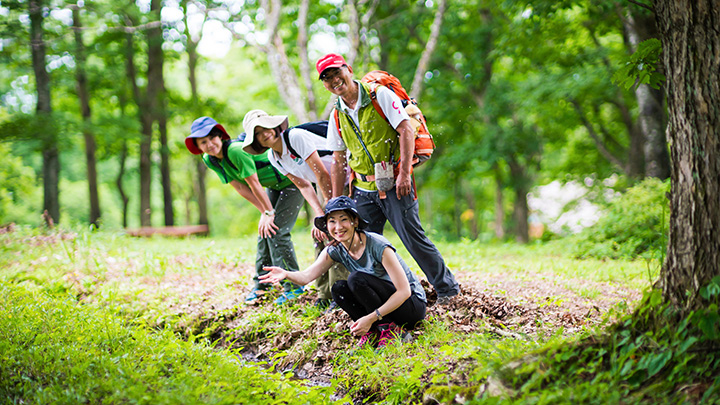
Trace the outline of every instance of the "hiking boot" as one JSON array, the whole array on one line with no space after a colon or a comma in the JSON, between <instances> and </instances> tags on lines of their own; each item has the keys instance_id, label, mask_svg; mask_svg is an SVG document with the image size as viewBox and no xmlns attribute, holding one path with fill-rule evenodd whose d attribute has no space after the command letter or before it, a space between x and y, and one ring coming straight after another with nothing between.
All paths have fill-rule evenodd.
<instances>
[{"instance_id":1,"label":"hiking boot","mask_svg":"<svg viewBox=\"0 0 720 405\"><path fill-rule=\"evenodd\" d=\"M258 288L253 288L247 296L246 295L245 302L247 304L254 303L255 301L263 295L263 290L262 290Z\"/></svg>"},{"instance_id":2,"label":"hiking boot","mask_svg":"<svg viewBox=\"0 0 720 405\"><path fill-rule=\"evenodd\" d=\"M277 305L283 305L296 298L303 293L304 289L302 286L295 289L283 292L274 302Z\"/></svg>"},{"instance_id":3,"label":"hiking boot","mask_svg":"<svg viewBox=\"0 0 720 405\"><path fill-rule=\"evenodd\" d=\"M358 343L358 348L362 348L368 345L373 348L377 346L378 339L379 335L379 330L372 329L361 337Z\"/></svg>"},{"instance_id":4,"label":"hiking boot","mask_svg":"<svg viewBox=\"0 0 720 405\"><path fill-rule=\"evenodd\" d=\"M438 305L442 306L447 305L453 302L454 300L458 295L456 294L457 295L444 296L438 297L435 304Z\"/></svg>"},{"instance_id":5,"label":"hiking boot","mask_svg":"<svg viewBox=\"0 0 720 405\"><path fill-rule=\"evenodd\" d=\"M331 300L329 305L328 306L324 311L325 312L329 312L334 311L340 308L337 303L333 300Z\"/></svg>"},{"instance_id":6,"label":"hiking boot","mask_svg":"<svg viewBox=\"0 0 720 405\"><path fill-rule=\"evenodd\" d=\"M331 299L323 298L317 298L314 305L321 310L324 310L329 307L332 301Z\"/></svg>"},{"instance_id":7,"label":"hiking boot","mask_svg":"<svg viewBox=\"0 0 720 405\"><path fill-rule=\"evenodd\" d=\"M377 325L380 332L379 340L377 346L379 349L391 343L396 339L401 339L404 333L403 328L391 322L392 323Z\"/></svg>"}]
</instances>

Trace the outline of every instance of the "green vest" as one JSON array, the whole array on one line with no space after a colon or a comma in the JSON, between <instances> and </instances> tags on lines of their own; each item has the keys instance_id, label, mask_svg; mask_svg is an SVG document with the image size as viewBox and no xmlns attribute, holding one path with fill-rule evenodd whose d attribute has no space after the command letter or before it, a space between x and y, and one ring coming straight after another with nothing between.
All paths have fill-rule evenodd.
<instances>
[{"instance_id":1,"label":"green vest","mask_svg":"<svg viewBox=\"0 0 720 405\"><path fill-rule=\"evenodd\" d=\"M218 159L208 155L204 154L202 158L207 167L216 172L223 184L228 184L233 180L237 180L243 184L247 185L245 178L257 173L260 184L264 187L280 190L292 184L292 182L272 167L265 153L258 155L251 155L244 151L240 142L231 142L227 148L222 148L226 151L224 159Z\"/></svg>"},{"instance_id":2,"label":"green vest","mask_svg":"<svg viewBox=\"0 0 720 405\"><path fill-rule=\"evenodd\" d=\"M384 161L396 163L400 158L399 134L374 108L370 95L370 90L367 84L360 82L360 108L358 113L359 127L355 127L352 119L340 106L340 100L337 101L335 108L338 112L338 120L343 140L349 152L348 164L352 170L361 175L374 175L374 163ZM375 182L363 181L359 176L354 180L353 185L363 189L372 191L377 190ZM358 138L358 131L362 142Z\"/></svg>"}]
</instances>

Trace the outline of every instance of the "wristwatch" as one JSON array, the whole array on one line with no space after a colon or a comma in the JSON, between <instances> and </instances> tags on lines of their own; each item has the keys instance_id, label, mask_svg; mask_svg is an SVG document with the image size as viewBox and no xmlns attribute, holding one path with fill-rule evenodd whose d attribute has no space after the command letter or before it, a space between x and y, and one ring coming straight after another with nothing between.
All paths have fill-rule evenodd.
<instances>
[{"instance_id":1,"label":"wristwatch","mask_svg":"<svg viewBox=\"0 0 720 405\"><path fill-rule=\"evenodd\" d=\"M274 216L275 214L275 209L271 209L273 210L265 210L263 214L269 216Z\"/></svg>"},{"instance_id":2,"label":"wristwatch","mask_svg":"<svg viewBox=\"0 0 720 405\"><path fill-rule=\"evenodd\" d=\"M375 308L375 313L378 321L382 320L382 316L377 308L376 310Z\"/></svg>"}]
</instances>

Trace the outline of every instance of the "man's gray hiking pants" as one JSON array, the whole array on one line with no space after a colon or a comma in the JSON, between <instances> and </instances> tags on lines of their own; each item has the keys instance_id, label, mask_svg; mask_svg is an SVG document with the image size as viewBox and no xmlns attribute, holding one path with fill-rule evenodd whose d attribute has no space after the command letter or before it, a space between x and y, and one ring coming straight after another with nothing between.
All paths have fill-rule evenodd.
<instances>
[{"instance_id":1,"label":"man's gray hiking pants","mask_svg":"<svg viewBox=\"0 0 720 405\"><path fill-rule=\"evenodd\" d=\"M426 235L419 218L419 206L412 193L398 200L395 187L386 192L386 198L381 200L377 191L371 192L354 188L352 196L362 217L369 222L368 231L380 234L383 233L385 222L389 221L391 225L398 235L405 247L426 276L437 292L439 297L446 296L453 296L459 294L459 285L446 265L442 256L436 247Z\"/></svg>"}]
</instances>

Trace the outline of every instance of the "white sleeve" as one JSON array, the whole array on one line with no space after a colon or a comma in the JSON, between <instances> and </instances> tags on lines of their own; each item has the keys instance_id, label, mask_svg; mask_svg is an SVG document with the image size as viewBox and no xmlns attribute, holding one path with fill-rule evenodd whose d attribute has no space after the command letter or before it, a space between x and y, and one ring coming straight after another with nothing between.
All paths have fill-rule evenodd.
<instances>
[{"instance_id":1,"label":"white sleeve","mask_svg":"<svg viewBox=\"0 0 720 405\"><path fill-rule=\"evenodd\" d=\"M338 131L338 124L335 119L335 110L333 110L330 115L328 122L328 129L327 133L326 146L327 150L336 151L343 151L347 149L345 144Z\"/></svg>"},{"instance_id":2,"label":"white sleeve","mask_svg":"<svg viewBox=\"0 0 720 405\"><path fill-rule=\"evenodd\" d=\"M399 97L395 93L383 86L378 86L376 90L377 101L380 107L393 128L396 129L403 120L409 120L410 118L406 112Z\"/></svg>"}]
</instances>

